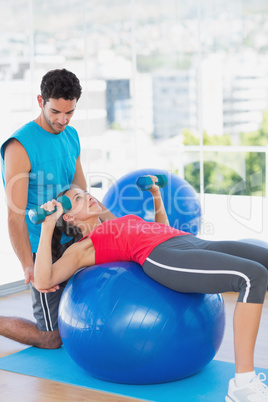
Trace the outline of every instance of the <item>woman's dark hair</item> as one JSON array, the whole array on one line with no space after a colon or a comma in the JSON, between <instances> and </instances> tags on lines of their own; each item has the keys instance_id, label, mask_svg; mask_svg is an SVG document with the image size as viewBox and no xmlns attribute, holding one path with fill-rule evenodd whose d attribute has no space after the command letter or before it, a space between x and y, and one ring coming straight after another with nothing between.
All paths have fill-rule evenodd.
<instances>
[{"instance_id":1,"label":"woman's dark hair","mask_svg":"<svg viewBox=\"0 0 268 402\"><path fill-rule=\"evenodd\" d=\"M57 221L54 231L52 239L52 256L53 262L54 262L62 256L64 250L63 249L61 243L61 238L63 233L69 237L71 238L69 243L68 241L68 246L69 246L74 243L81 239L83 236L81 230L76 226L74 226L70 224L63 219L63 213ZM59 197L65 194L68 190L66 190L61 193L57 196Z\"/></svg>"},{"instance_id":2,"label":"woman's dark hair","mask_svg":"<svg viewBox=\"0 0 268 402\"><path fill-rule=\"evenodd\" d=\"M57 99L62 98L66 100L72 100L74 99L79 100L82 92L82 88L78 79L75 74L65 69L56 69L50 71L43 76L41 83L41 95L43 99L44 106L50 98Z\"/></svg>"}]
</instances>

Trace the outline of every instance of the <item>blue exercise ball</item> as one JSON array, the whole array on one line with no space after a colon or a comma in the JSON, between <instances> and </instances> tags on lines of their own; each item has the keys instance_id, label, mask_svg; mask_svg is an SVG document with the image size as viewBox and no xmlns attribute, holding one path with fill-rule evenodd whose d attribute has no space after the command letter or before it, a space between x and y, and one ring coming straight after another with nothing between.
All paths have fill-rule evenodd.
<instances>
[{"instance_id":1,"label":"blue exercise ball","mask_svg":"<svg viewBox=\"0 0 268 402\"><path fill-rule=\"evenodd\" d=\"M116 262L103 264L81 270L70 279L63 293L59 308L59 329L63 344L72 359L92 376L107 381L130 384L150 384L174 381L187 377L199 371L213 359L222 341L225 323L224 304L221 295L179 293L169 289L154 281L145 274L139 264L131 262Z\"/></svg>"},{"instance_id":2,"label":"blue exercise ball","mask_svg":"<svg viewBox=\"0 0 268 402\"><path fill-rule=\"evenodd\" d=\"M177 229L197 235L201 222L201 209L199 200L195 191L190 184L173 173L159 169L149 168L139 170L129 173L117 180L109 189L105 195L102 202L115 216L120 217L129 214L134 214L139 216L148 221L154 221L154 206L151 194L147 191L140 191L136 185L136 180L141 176L146 175L165 174L168 180L168 184L161 191L162 196L169 220L171 226Z\"/></svg>"}]
</instances>

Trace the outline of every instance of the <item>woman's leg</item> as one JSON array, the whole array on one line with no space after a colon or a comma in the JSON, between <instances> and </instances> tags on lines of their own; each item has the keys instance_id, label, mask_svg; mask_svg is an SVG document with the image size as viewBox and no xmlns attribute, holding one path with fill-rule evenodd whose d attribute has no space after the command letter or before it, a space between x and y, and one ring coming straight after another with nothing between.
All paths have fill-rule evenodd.
<instances>
[{"instance_id":1,"label":"woman's leg","mask_svg":"<svg viewBox=\"0 0 268 402\"><path fill-rule=\"evenodd\" d=\"M234 347L235 355L236 373L242 373L254 371L254 352L256 340L258 332L262 309L263 305L261 304L245 303L237 302L234 314L233 324L234 332Z\"/></svg>"},{"instance_id":2,"label":"woman's leg","mask_svg":"<svg viewBox=\"0 0 268 402\"><path fill-rule=\"evenodd\" d=\"M242 402L250 400L256 402L268 402L268 386L263 382L266 378L265 374L259 373L257 377L254 368L254 351L260 320L262 309L262 304L245 303L237 302L234 314L234 345L236 370L235 377L229 381L228 392L225 399L226 402Z\"/></svg>"},{"instance_id":3,"label":"woman's leg","mask_svg":"<svg viewBox=\"0 0 268 402\"><path fill-rule=\"evenodd\" d=\"M254 371L254 350L260 322L263 305L255 303L244 303L238 302L235 309L233 321L234 335L234 344L236 368L236 373L242 373ZM268 269L268 249L257 245L234 241L215 241L210 242L204 241L205 249L222 252L230 255L243 257L260 263Z\"/></svg>"},{"instance_id":4,"label":"woman's leg","mask_svg":"<svg viewBox=\"0 0 268 402\"><path fill-rule=\"evenodd\" d=\"M254 373L254 350L259 326L263 303L267 289L268 275L267 267L268 251L261 250L261 256L256 263L253 256L259 250L255 249L250 254L244 245L237 247L227 242L219 243L210 248L212 242L204 242L184 235L184 239L172 239L156 247L143 264L143 269L145 273L158 282L180 292L217 293L232 291L238 292L239 296L234 315L234 338L236 377L230 381L228 393L225 401L243 401L246 394L254 394L254 401L268 401L268 389ZM214 246L219 249L215 250Z\"/></svg>"},{"instance_id":5,"label":"woman's leg","mask_svg":"<svg viewBox=\"0 0 268 402\"><path fill-rule=\"evenodd\" d=\"M240 257L254 261L259 263L266 267L268 271L268 248L265 248L258 245L242 242L244 241L210 241L198 239L200 241L200 245L202 249L211 250L220 252L231 255Z\"/></svg>"},{"instance_id":6,"label":"woman's leg","mask_svg":"<svg viewBox=\"0 0 268 402\"><path fill-rule=\"evenodd\" d=\"M238 249L230 250L230 246L224 242L209 242L198 239L193 236L188 235L173 238L159 245L152 251L143 264L143 269L145 273L153 279L165 286L179 292L214 293L221 293L234 291L239 293L238 302L263 304L267 288L268 280L268 272L267 267L253 259L244 258L239 255L248 254L245 244L239 245ZM268 265L268 250L262 249L265 251L262 257L262 261ZM217 250L210 248L211 246L219 248ZM226 242L233 246L232 242Z\"/></svg>"}]
</instances>

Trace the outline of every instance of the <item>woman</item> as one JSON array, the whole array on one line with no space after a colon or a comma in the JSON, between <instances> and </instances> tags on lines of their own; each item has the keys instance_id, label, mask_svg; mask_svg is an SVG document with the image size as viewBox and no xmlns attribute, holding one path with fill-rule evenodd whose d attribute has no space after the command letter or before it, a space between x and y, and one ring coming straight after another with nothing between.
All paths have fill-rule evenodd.
<instances>
[{"instance_id":1,"label":"woman","mask_svg":"<svg viewBox=\"0 0 268 402\"><path fill-rule=\"evenodd\" d=\"M52 211L57 206L57 211L46 218L42 225L41 236L35 264L35 283L40 292L50 288L69 278L80 268L106 262L117 261L135 261L140 263L145 273L163 285L180 292L219 293L234 291L239 293L234 315L234 340L236 371L235 378L230 380L226 401L250 401L263 402L268 401L268 388L254 370L254 349L264 300L268 282L268 249L240 242L228 241L216 242L206 241L168 226L168 220L155 176L150 176L154 183L150 191L154 199L155 211L155 222L149 223L134 215L130 215L100 223L101 208L92 196L77 188L68 190L65 194L69 197L72 203L72 209L64 215L61 205L55 199L43 205L44 210ZM52 264L51 249L51 242L56 223L59 218L70 228L77 228L83 239L69 247L58 261Z\"/></svg>"}]
</instances>

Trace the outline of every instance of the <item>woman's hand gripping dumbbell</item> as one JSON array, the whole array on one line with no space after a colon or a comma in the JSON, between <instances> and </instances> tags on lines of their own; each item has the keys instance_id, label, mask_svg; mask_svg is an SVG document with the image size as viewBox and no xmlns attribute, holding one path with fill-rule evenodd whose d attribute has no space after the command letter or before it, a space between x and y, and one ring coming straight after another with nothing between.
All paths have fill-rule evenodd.
<instances>
[{"instance_id":1,"label":"woman's hand gripping dumbbell","mask_svg":"<svg viewBox=\"0 0 268 402\"><path fill-rule=\"evenodd\" d=\"M142 191L145 191L150 190L153 185L154 184L152 178L149 176L141 176L137 179L136 183L137 187ZM168 180L166 176L167 175L161 174L157 175L157 174L153 176L156 176L158 180L159 181L155 182L155 183L158 187L163 188L167 185Z\"/></svg>"},{"instance_id":2,"label":"woman's hand gripping dumbbell","mask_svg":"<svg viewBox=\"0 0 268 402\"><path fill-rule=\"evenodd\" d=\"M45 220L46 216L50 215L56 211L57 210L56 206L52 211L47 211L42 208L38 206L28 211L30 212L28 214L32 223L36 224L40 224L41 223ZM71 210L72 206L70 199L66 196L64 195L58 198L57 197L57 201L62 204L63 209L64 213L65 213Z\"/></svg>"}]
</instances>

